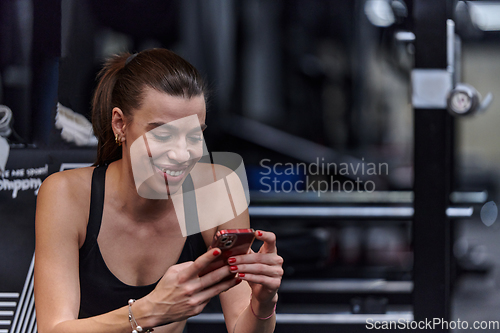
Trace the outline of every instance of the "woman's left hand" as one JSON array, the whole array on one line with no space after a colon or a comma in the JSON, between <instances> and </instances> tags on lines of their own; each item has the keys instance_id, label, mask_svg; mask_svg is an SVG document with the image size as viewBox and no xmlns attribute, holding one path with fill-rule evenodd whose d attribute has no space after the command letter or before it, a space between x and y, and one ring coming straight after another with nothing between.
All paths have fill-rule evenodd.
<instances>
[{"instance_id":1,"label":"woman's left hand","mask_svg":"<svg viewBox=\"0 0 500 333\"><path fill-rule=\"evenodd\" d=\"M232 272L237 272L240 278L247 281L252 290L253 298L262 303L266 303L271 302L276 295L281 283L282 276L284 272L282 268L283 258L277 254L276 241L276 237L273 232L255 231L256 238L264 242L257 254L250 249L248 254L231 257L228 260Z\"/></svg>"}]
</instances>

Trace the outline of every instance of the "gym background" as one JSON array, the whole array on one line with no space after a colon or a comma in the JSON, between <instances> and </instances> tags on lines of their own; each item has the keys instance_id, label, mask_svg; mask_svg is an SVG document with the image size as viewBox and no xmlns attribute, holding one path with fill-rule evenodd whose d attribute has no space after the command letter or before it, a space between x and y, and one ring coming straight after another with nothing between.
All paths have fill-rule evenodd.
<instances>
[{"instance_id":1,"label":"gym background","mask_svg":"<svg viewBox=\"0 0 500 333\"><path fill-rule=\"evenodd\" d=\"M366 320L405 321L431 319L474 321L500 321L500 243L496 240L500 233L495 202L499 202L500 108L496 100L489 104L488 92L500 97L500 33L500 1L377 0L206 0L81 0L1 0L0 5L0 121L0 169L0 333L37 332L33 298L34 213L38 187L50 173L93 164L96 143L89 128L90 102L96 75L105 58L121 51L137 52L150 47L169 47L195 65L206 78L212 92L208 107L206 139L210 151L232 151L244 158L251 194L250 213L253 227L271 230L277 234L279 251L285 260L285 274L279 300L276 332L366 332ZM201 315L188 321L188 332L219 332L224 325L216 299Z\"/></svg>"}]
</instances>

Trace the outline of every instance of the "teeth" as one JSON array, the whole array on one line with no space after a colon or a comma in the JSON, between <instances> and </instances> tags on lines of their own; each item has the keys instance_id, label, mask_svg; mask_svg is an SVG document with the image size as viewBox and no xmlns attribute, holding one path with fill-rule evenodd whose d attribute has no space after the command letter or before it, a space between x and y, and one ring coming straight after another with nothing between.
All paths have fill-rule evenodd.
<instances>
[{"instance_id":1,"label":"teeth","mask_svg":"<svg viewBox=\"0 0 500 333\"><path fill-rule=\"evenodd\" d=\"M183 173L183 169L182 171L174 171L168 170L164 168L161 170L168 175L173 176L178 176L182 174Z\"/></svg>"}]
</instances>

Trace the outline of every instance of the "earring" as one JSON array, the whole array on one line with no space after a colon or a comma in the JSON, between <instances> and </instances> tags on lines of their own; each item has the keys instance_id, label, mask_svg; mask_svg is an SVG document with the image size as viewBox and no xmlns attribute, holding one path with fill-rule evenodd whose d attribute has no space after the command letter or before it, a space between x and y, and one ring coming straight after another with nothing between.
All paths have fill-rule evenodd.
<instances>
[{"instance_id":1,"label":"earring","mask_svg":"<svg viewBox=\"0 0 500 333\"><path fill-rule=\"evenodd\" d=\"M121 146L121 141L118 135L119 134L115 134L115 142L119 145L117 146Z\"/></svg>"}]
</instances>

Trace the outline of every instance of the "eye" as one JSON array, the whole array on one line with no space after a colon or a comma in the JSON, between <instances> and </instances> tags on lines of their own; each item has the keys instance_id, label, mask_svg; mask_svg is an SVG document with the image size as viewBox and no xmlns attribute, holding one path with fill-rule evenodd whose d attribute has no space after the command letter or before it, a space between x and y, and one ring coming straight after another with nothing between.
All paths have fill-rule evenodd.
<instances>
[{"instance_id":1,"label":"eye","mask_svg":"<svg viewBox=\"0 0 500 333\"><path fill-rule=\"evenodd\" d=\"M166 133L164 134L157 133L151 132L152 135L155 140L162 142L166 142L172 139L172 135Z\"/></svg>"},{"instance_id":2,"label":"eye","mask_svg":"<svg viewBox=\"0 0 500 333\"><path fill-rule=\"evenodd\" d=\"M188 136L188 140L191 142L196 143L203 141L203 136L200 134L196 134Z\"/></svg>"}]
</instances>

